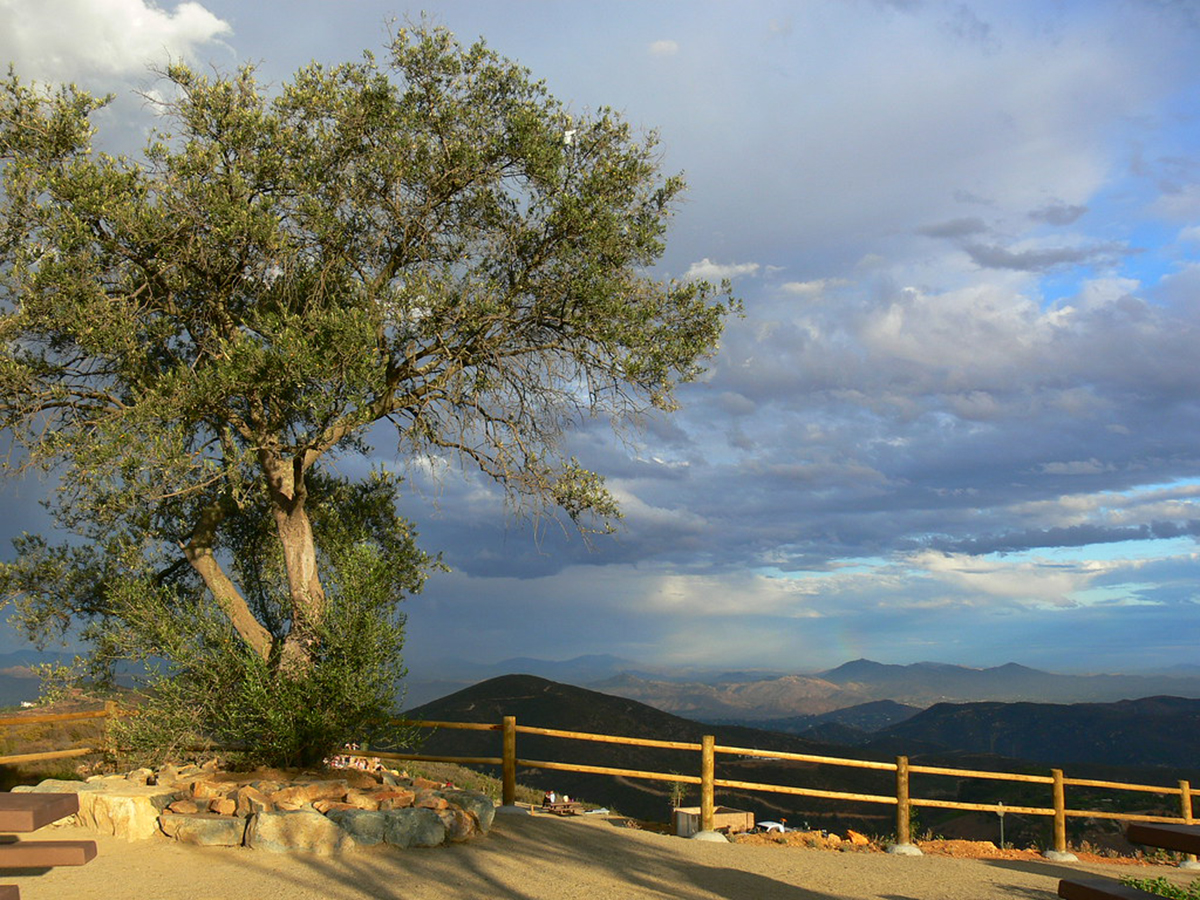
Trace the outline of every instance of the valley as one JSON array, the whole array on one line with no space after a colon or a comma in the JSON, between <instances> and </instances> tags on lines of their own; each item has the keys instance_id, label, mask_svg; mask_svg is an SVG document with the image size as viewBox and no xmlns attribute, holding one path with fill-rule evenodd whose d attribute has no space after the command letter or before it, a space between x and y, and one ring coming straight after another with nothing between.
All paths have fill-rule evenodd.
<instances>
[{"instance_id":1,"label":"valley","mask_svg":"<svg viewBox=\"0 0 1200 900\"><path fill-rule=\"evenodd\" d=\"M890 763L902 754L918 765L1048 776L1050 767L1064 768L1075 778L1176 787L1182 778L1200 784L1200 770L1185 751L1200 744L1200 699L1152 698L1108 704L940 704L914 713L899 704L874 702L842 711L844 719L872 729L827 720L817 726L849 728L866 737L855 746L799 735L736 724L710 724L679 716L631 699L522 674L490 679L410 711L413 718L497 724L505 714L515 716L520 725L682 742L698 742L703 734L714 734L718 745ZM780 819L835 831L854 828L876 836L894 832L894 806L736 789L718 789L717 803L753 811L757 818ZM894 776L891 772L806 762L721 755L718 759L718 779L879 796L894 794ZM667 821L673 800L670 783L523 767L520 780L539 789L562 791L642 819ZM641 771L692 774L697 772L697 753L567 740L547 736L521 734L517 757ZM951 802L1046 807L1050 799L1048 786L960 777L918 775L913 778L913 797ZM1143 792L1116 792L1072 787L1069 808L1177 816L1179 799ZM1000 822L994 814L920 808L917 829L953 838L994 839ZM497 733L442 730L431 733L419 752L434 755L493 756L499 751ZM1099 818L1068 820L1072 839L1127 850L1117 822ZM1008 842L1046 846L1051 826L1048 817L1009 813L1005 821ZM1040 739L1056 716L1063 723L1051 740ZM690 787L678 801L694 806L698 796ZM1093 749L1102 736L1103 753Z\"/></svg>"}]
</instances>

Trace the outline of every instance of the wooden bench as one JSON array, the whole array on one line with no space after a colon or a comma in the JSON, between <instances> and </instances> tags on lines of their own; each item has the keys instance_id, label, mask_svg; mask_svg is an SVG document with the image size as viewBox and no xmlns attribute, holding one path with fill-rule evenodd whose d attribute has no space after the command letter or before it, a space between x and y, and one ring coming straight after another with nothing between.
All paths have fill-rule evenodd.
<instances>
[{"instance_id":1,"label":"wooden bench","mask_svg":"<svg viewBox=\"0 0 1200 900\"><path fill-rule=\"evenodd\" d=\"M1197 853L1200 849L1200 825L1145 823L1134 822L1127 827L1126 836L1130 842L1188 853ZM1059 882L1057 893L1064 900L1154 900L1157 895L1108 879L1064 879Z\"/></svg>"},{"instance_id":2,"label":"wooden bench","mask_svg":"<svg viewBox=\"0 0 1200 900\"><path fill-rule=\"evenodd\" d=\"M1156 900L1163 900L1158 895L1109 879L1096 878L1098 879L1060 880L1057 893L1064 900Z\"/></svg>"},{"instance_id":3,"label":"wooden bench","mask_svg":"<svg viewBox=\"0 0 1200 900\"><path fill-rule=\"evenodd\" d=\"M32 832L44 826L78 812L79 806L78 796L73 793L1 793L0 798L0 833L7 835ZM94 841L37 841L17 842L0 843L0 869L40 869L69 865L84 865L96 856L96 845ZM0 885L0 900L20 900L19 888L14 885Z\"/></svg>"},{"instance_id":4,"label":"wooden bench","mask_svg":"<svg viewBox=\"0 0 1200 900\"><path fill-rule=\"evenodd\" d=\"M1192 854L1200 854L1200 825L1134 822L1129 825L1126 831L1126 838L1132 842Z\"/></svg>"},{"instance_id":5,"label":"wooden bench","mask_svg":"<svg viewBox=\"0 0 1200 900\"><path fill-rule=\"evenodd\" d=\"M581 803L571 801L569 802L558 802L550 804L542 804L541 810L562 816L569 815L577 815L582 813L583 807Z\"/></svg>"}]
</instances>

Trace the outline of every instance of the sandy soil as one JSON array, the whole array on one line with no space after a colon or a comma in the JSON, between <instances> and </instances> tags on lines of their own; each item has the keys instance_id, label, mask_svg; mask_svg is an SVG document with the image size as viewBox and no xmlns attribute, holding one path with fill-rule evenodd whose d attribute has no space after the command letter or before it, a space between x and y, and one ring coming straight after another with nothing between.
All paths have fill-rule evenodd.
<instances>
[{"instance_id":1,"label":"sandy soil","mask_svg":"<svg viewBox=\"0 0 1200 900\"><path fill-rule=\"evenodd\" d=\"M385 847L366 849L337 858L272 854L237 848L193 848L165 840L131 843L73 828L45 829L32 839L96 839L100 855L85 867L52 869L36 875L12 870L0 871L0 883L18 883L23 900L229 900L236 898L304 900L431 900L445 898L476 900L832 900L1044 900L1055 897L1058 879L1090 873L1116 878L1129 869L1100 863L1058 864L1036 859L966 859L943 856L901 857L880 853L828 851L776 844L721 844L686 840L625 827L624 820L590 816L562 819L544 816L503 815L487 837L465 844L426 850L399 851ZM1138 877L1164 876L1184 884L1191 880L1176 868L1150 866L1137 869Z\"/></svg>"}]
</instances>

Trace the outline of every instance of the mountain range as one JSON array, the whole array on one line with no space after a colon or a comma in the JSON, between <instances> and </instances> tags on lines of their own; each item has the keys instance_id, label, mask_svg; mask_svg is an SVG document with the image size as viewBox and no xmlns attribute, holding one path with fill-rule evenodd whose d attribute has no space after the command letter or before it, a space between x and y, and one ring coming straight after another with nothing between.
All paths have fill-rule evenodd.
<instances>
[{"instance_id":1,"label":"mountain range","mask_svg":"<svg viewBox=\"0 0 1200 900\"><path fill-rule=\"evenodd\" d=\"M764 725L769 720L819 715L884 699L921 709L942 702L960 703L977 701L1070 703L1114 701L1160 695L1200 698L1200 668L1181 666L1162 674L1125 675L1111 674L1077 675L1050 673L1012 663L987 669L929 662L895 666L859 659L829 670L808 674L760 671L728 671L673 667L650 668L615 656L593 655L560 662L520 657L486 665L459 663L442 666L443 677L437 680L409 679L407 707L419 705L480 681L506 674L527 674L630 698L681 716L704 721Z\"/></svg>"},{"instance_id":2,"label":"mountain range","mask_svg":"<svg viewBox=\"0 0 1200 900\"><path fill-rule=\"evenodd\" d=\"M510 675L488 680L410 711L415 719L496 723L505 715L515 715L519 725L697 743L703 734L715 734L717 744L854 759L892 760L900 754L915 763L956 768L1048 774L1049 767L1065 767L1070 777L1175 787L1181 778L1200 783L1194 749L1200 742L1200 699L1160 697L1100 704L944 703L913 713L897 704L868 704L842 717L869 727L899 714L906 718L870 731L828 718L823 724L852 730L864 738L857 747L737 725L703 723L673 715L634 700L524 675ZM864 794L890 795L895 788L888 772L720 754L717 777L736 781L779 784ZM522 759L568 762L644 771L695 773L698 765L697 753L576 741L520 733L517 752ZM625 814L662 821L668 812L669 785L634 778L572 773L535 767L521 769L520 781L541 789L552 789L615 807ZM888 807L730 789L717 796L720 803L754 811L758 817L808 821L830 829L854 827L885 834L892 828ZM918 795L965 802L1047 806L1050 799L1044 786L951 777L921 776ZM497 733L440 729L428 737L420 752L431 755L487 757L500 753ZM1170 798L1135 792L1091 797L1088 788L1071 788L1072 807L1175 815ZM995 816L923 809L922 816L948 836L990 835ZM1047 819L1011 816L1008 825L1011 839L1048 840ZM697 803L693 790L683 805Z\"/></svg>"}]
</instances>

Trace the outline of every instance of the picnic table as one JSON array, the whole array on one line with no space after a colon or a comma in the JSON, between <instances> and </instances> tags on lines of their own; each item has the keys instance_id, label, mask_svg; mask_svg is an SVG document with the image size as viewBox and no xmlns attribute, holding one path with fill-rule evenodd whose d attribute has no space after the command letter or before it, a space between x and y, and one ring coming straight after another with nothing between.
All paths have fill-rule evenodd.
<instances>
[{"instance_id":1,"label":"picnic table","mask_svg":"<svg viewBox=\"0 0 1200 900\"><path fill-rule=\"evenodd\" d=\"M583 809L582 804L574 801L565 802L543 803L541 810L562 816L567 815L577 815L582 813Z\"/></svg>"},{"instance_id":2,"label":"picnic table","mask_svg":"<svg viewBox=\"0 0 1200 900\"><path fill-rule=\"evenodd\" d=\"M78 812L79 806L78 796L73 793L0 793L0 834L6 839L14 834L28 833ZM33 869L38 870L59 866L71 866L84 865L96 856L96 845L94 841L15 841L0 844L0 869ZM20 900L19 888L14 885L0 885L0 900Z\"/></svg>"},{"instance_id":3,"label":"picnic table","mask_svg":"<svg viewBox=\"0 0 1200 900\"><path fill-rule=\"evenodd\" d=\"M1135 822L1128 826L1126 836L1131 842L1193 854L1200 854L1200 825L1160 823L1145 823Z\"/></svg>"},{"instance_id":4,"label":"picnic table","mask_svg":"<svg viewBox=\"0 0 1200 900\"><path fill-rule=\"evenodd\" d=\"M1192 854L1200 852L1200 825L1134 822L1127 827L1126 836L1130 842ZM1098 879L1064 879L1059 882L1057 895L1064 900L1156 900L1157 895L1115 881Z\"/></svg>"}]
</instances>

